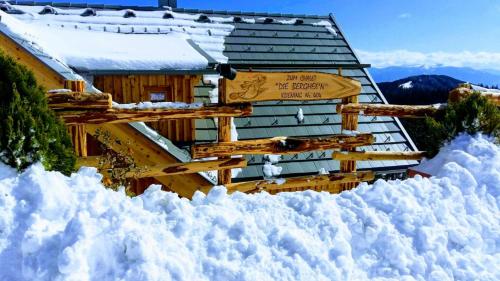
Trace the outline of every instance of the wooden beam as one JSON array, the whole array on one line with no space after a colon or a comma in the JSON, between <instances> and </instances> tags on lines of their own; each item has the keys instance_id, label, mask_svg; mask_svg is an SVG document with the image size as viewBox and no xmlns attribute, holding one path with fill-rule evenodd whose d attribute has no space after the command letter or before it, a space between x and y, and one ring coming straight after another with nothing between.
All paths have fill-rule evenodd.
<instances>
[{"instance_id":1,"label":"wooden beam","mask_svg":"<svg viewBox=\"0 0 500 281\"><path fill-rule=\"evenodd\" d=\"M67 127L68 131L70 134L75 152L76 155L80 157L87 157L87 141L86 130L84 125L74 125ZM65 88L75 92L83 92L85 87L85 82L82 80L65 80L64 83Z\"/></svg>"},{"instance_id":2,"label":"wooden beam","mask_svg":"<svg viewBox=\"0 0 500 281\"><path fill-rule=\"evenodd\" d=\"M336 173L328 175L322 175L302 177L271 180L262 180L228 184L226 186L228 193L232 193L238 191L246 193L265 191L272 193L280 192L289 189L296 189L301 190L313 189L318 186L347 183L353 183L370 181L374 179L374 173L371 171L362 171L364 172L346 173ZM203 192L207 193L210 189L202 189Z\"/></svg>"},{"instance_id":3,"label":"wooden beam","mask_svg":"<svg viewBox=\"0 0 500 281\"><path fill-rule=\"evenodd\" d=\"M130 154L138 166L149 166L172 163L178 163L178 161L163 148L127 124L107 124L103 125L87 125L86 128L88 133L94 136L98 140L106 143L115 151L121 153L126 153ZM154 178L171 190L184 197L191 198L195 191L213 185L207 180L199 174L191 174L187 175L182 175L160 176ZM106 139L111 139L111 141L106 141Z\"/></svg>"},{"instance_id":4,"label":"wooden beam","mask_svg":"<svg viewBox=\"0 0 500 281\"><path fill-rule=\"evenodd\" d=\"M110 94L106 93L96 93L74 92L50 92L46 95L49 107L54 110L106 110L112 108L112 98Z\"/></svg>"},{"instance_id":5,"label":"wooden beam","mask_svg":"<svg viewBox=\"0 0 500 281\"><path fill-rule=\"evenodd\" d=\"M58 112L58 115L63 119L66 124L111 124L137 122L153 122L162 120L185 119L202 119L218 117L249 116L252 112L252 106L249 102L245 104L225 105L224 106L214 105L208 105L198 108L178 109L174 108L154 109L112 109L104 111L66 111Z\"/></svg>"},{"instance_id":6,"label":"wooden beam","mask_svg":"<svg viewBox=\"0 0 500 281\"><path fill-rule=\"evenodd\" d=\"M355 131L358 129L358 113L342 113L342 122L341 126L342 130L346 130ZM356 172L357 167L356 165L356 161L350 160L346 160L344 161L340 161L340 173L351 173ZM347 97L342 99L342 105L349 104L358 104L359 99L357 95L355 96ZM337 186L341 190L348 190L354 188L356 185L356 183L342 183ZM356 147L351 147L343 150L352 151L356 151Z\"/></svg>"},{"instance_id":7,"label":"wooden beam","mask_svg":"<svg viewBox=\"0 0 500 281\"><path fill-rule=\"evenodd\" d=\"M231 117L222 117L218 119L218 142L231 142ZM218 171L218 185L226 185L231 183L232 179L232 173L230 169L223 169ZM228 98L226 92L227 79L219 79L219 103L223 105L227 102ZM228 159L231 157L222 157L218 159Z\"/></svg>"},{"instance_id":8,"label":"wooden beam","mask_svg":"<svg viewBox=\"0 0 500 281\"><path fill-rule=\"evenodd\" d=\"M347 104L337 104L337 113L342 114L350 113L353 114L360 114L370 116L391 116L405 118L420 118L428 116L432 116L446 107L446 104L425 105L421 106L411 105L400 105L378 104L356 104L351 103Z\"/></svg>"},{"instance_id":9,"label":"wooden beam","mask_svg":"<svg viewBox=\"0 0 500 281\"><path fill-rule=\"evenodd\" d=\"M422 151L395 152L391 151L369 151L365 152L333 152L332 156L333 160L342 160L364 161L368 161L375 160L373 161L396 160L420 160L424 157L426 152Z\"/></svg>"},{"instance_id":10,"label":"wooden beam","mask_svg":"<svg viewBox=\"0 0 500 281\"><path fill-rule=\"evenodd\" d=\"M161 164L150 166L141 167L133 170L124 172L125 177L130 178L136 178L156 177L172 175L190 174L207 171L219 170L237 168L242 168L247 166L247 160L240 158L229 158L231 159L226 159L206 161L201 161L185 163Z\"/></svg>"},{"instance_id":11,"label":"wooden beam","mask_svg":"<svg viewBox=\"0 0 500 281\"><path fill-rule=\"evenodd\" d=\"M465 85L452 90L451 90L449 94L449 101L452 102L456 102L470 95L474 92L470 85ZM485 91L487 92L480 92L480 94L488 99L489 101L498 106L500 106L500 93L493 92L489 92Z\"/></svg>"},{"instance_id":12,"label":"wooden beam","mask_svg":"<svg viewBox=\"0 0 500 281\"><path fill-rule=\"evenodd\" d=\"M227 142L193 145L191 152L193 158L218 157L236 155L263 154L293 154L297 153L317 150L336 149L340 149L368 145L374 143L374 138L372 134L359 134L354 136L346 135L333 135L328 137L310 138L286 137L278 137L266 139L247 140L243 141Z\"/></svg>"}]
</instances>

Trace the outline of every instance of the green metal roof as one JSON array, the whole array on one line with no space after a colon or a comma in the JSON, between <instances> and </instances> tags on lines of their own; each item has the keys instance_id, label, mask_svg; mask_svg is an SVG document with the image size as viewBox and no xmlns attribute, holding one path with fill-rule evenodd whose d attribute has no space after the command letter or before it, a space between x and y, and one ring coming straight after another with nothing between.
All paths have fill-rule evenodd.
<instances>
[{"instance_id":1,"label":"green metal roof","mask_svg":"<svg viewBox=\"0 0 500 281\"><path fill-rule=\"evenodd\" d=\"M384 103L385 99L380 92L366 70L356 56L332 16L321 18L330 22L337 35L332 34L323 26L312 25L318 22L318 18L304 17L304 24L296 25L292 24L266 23L258 22L261 16L257 16L256 23L237 23L232 33L226 38L224 55L228 57L231 64L239 66L241 71L249 69L240 65L250 66L261 71L318 71L337 74L339 69L332 65L343 65L342 75L356 79L362 83L362 91L359 99L359 103ZM341 100L325 100L321 101L278 101L254 103L254 112L251 117L235 118L239 140L247 140L280 136L296 136L305 137L322 136L341 133L341 117L336 112L336 106ZM398 121L391 117L375 117L359 116L359 132L371 132L377 137L374 145L358 148L362 150L393 151L415 150L414 146ZM339 162L331 159L332 150L286 155L275 165L283 167L281 175L285 177L316 174L322 168L331 171L339 171ZM402 170L417 163L416 161L357 161L358 169L382 171ZM234 180L239 181L259 179L263 176L262 167L264 160L262 155L245 156L250 165ZM215 141L217 134L214 120L196 120L196 138L198 143ZM197 101L209 102L208 93L209 87L200 85L196 89ZM276 15L274 22L299 17L290 15ZM304 122L299 124L296 117L299 107L304 111Z\"/></svg>"}]
</instances>

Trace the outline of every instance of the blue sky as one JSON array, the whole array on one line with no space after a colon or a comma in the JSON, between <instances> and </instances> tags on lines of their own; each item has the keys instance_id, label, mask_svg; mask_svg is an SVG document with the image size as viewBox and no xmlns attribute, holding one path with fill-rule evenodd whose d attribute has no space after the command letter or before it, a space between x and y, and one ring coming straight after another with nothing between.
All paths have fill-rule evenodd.
<instances>
[{"instance_id":1,"label":"blue sky","mask_svg":"<svg viewBox=\"0 0 500 281\"><path fill-rule=\"evenodd\" d=\"M449 60L452 65L457 60L457 64L466 63L459 60L473 60L470 65L480 68L500 68L500 0L335 0L303 0L299 1L285 0L247 0L243 1L229 0L220 1L194 0L178 0L178 7L220 10L232 10L326 15L330 13L334 14L351 44L362 56L373 60L378 58L381 64L392 58L395 64L402 59L413 61L426 60L434 61ZM81 2L132 5L156 5L156 0L94 0L92 1L72 1Z\"/></svg>"}]
</instances>

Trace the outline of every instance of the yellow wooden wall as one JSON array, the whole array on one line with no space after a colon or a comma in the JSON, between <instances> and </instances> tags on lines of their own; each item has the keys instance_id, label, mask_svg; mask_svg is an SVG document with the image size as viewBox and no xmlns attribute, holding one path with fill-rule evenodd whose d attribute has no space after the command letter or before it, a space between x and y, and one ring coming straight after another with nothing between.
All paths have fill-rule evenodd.
<instances>
[{"instance_id":1,"label":"yellow wooden wall","mask_svg":"<svg viewBox=\"0 0 500 281\"><path fill-rule=\"evenodd\" d=\"M166 101L170 101L194 103L194 86L200 81L201 77L194 75L106 75L104 76L94 76L94 86L104 92L112 94L113 100L119 103L134 103L150 100L150 93L155 92L166 92ZM174 120L172 121L165 121L150 123L148 125L155 129L162 135L175 142L192 142L195 138L195 125L194 120Z\"/></svg>"},{"instance_id":2,"label":"yellow wooden wall","mask_svg":"<svg viewBox=\"0 0 500 281\"><path fill-rule=\"evenodd\" d=\"M37 58L30 54L26 50L11 39L0 33L0 51L10 56L15 59L18 63L22 64L32 71L38 83L43 86L48 90L53 89L58 89L64 87L64 77L56 72L47 67L46 65Z\"/></svg>"}]
</instances>

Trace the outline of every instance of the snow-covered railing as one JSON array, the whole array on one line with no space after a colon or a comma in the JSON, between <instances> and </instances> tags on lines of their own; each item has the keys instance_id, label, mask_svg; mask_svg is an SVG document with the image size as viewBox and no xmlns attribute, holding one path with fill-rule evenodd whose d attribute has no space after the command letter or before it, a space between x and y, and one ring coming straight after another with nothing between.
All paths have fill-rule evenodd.
<instances>
[{"instance_id":1,"label":"snow-covered railing","mask_svg":"<svg viewBox=\"0 0 500 281\"><path fill-rule=\"evenodd\" d=\"M68 81L70 90L54 90L48 93L49 104L64 121L71 127L85 128L81 132L98 130L95 125L110 126L115 123L150 122L162 120L218 118L218 141L214 143L193 145L191 150L192 158L202 160L183 163L162 163L151 160L151 165L124 172L126 178L160 177L211 171L218 171L218 183L225 185L232 191L252 192L262 190L274 193L284 191L312 189L338 192L355 186L358 182L369 181L374 178L373 172L356 172L355 163L352 159L340 160L341 168L340 173L282 179L265 179L260 181L239 183L231 183L231 169L246 167L248 162L240 155L282 155L321 150L337 149L354 152L356 147L374 144L374 135L356 132L358 112L344 114L342 130L342 134L318 138L277 137L273 138L242 141L233 141L231 137L231 117L246 116L252 114L252 106L250 102L260 100L312 100L342 98L343 102L356 102L361 87L359 82L336 75L310 72L297 72L295 73L255 73L242 75L238 81L234 82L224 78L219 83L219 99L217 103L207 105L199 103L162 102L158 103L144 102L136 104L119 104L112 102L111 95L84 93L79 81ZM95 160L82 153L79 162L87 164ZM101 167L101 173L109 174L120 168ZM75 143L84 143L84 134L77 134L82 140L74 139ZM215 160L205 159L219 157ZM270 90L271 94L263 93ZM140 148L153 150L153 148Z\"/></svg>"},{"instance_id":2,"label":"snow-covered railing","mask_svg":"<svg viewBox=\"0 0 500 281\"><path fill-rule=\"evenodd\" d=\"M403 105L381 104L358 104L357 98L351 97L342 100L342 104L338 104L336 109L338 114L342 114L342 129L347 130L357 130L357 115L374 116L389 116L403 118L412 118L433 117L446 109L447 104L419 105ZM420 151L392 152L359 152L354 149L349 149L351 151L335 152L331 155L333 159L341 161L341 171L350 171L355 169L355 161L366 161L375 160L379 161L390 160L420 160L425 157L425 152ZM451 91L449 97L449 102L456 102L466 97L475 92L478 92L496 105L500 106L500 91L495 89L488 89L469 84L463 84Z\"/></svg>"},{"instance_id":3,"label":"snow-covered railing","mask_svg":"<svg viewBox=\"0 0 500 281\"><path fill-rule=\"evenodd\" d=\"M226 186L228 193L238 192L252 193L264 191L274 194L281 192L300 191L308 189L320 191L325 191L333 193L341 193L343 184L350 184L358 182L363 182L372 181L374 178L374 173L371 171L361 171L363 172L343 173L336 173L321 175L300 177L281 179L261 180L226 184ZM201 190L204 192L208 192L210 190Z\"/></svg>"},{"instance_id":4,"label":"snow-covered railing","mask_svg":"<svg viewBox=\"0 0 500 281\"><path fill-rule=\"evenodd\" d=\"M100 172L106 176L112 172L112 170L121 174L126 178L132 178L136 179L145 178L149 178L174 175L195 173L225 169L242 168L247 166L247 160L240 158L229 158L231 159L214 160L198 161L182 163L175 163L151 165L146 167L140 167L131 169L129 168L120 168L102 167ZM76 165L77 167L88 166L99 166L100 156L90 156L92 157L78 158Z\"/></svg>"},{"instance_id":5,"label":"snow-covered railing","mask_svg":"<svg viewBox=\"0 0 500 281\"><path fill-rule=\"evenodd\" d=\"M58 90L52 90L47 95L49 106L69 125L116 123L145 122L151 122L163 120L184 119L202 119L218 117L226 117L247 116L252 113L252 105L249 103L245 103L226 105L220 105L214 104L206 105L198 103L190 104L179 102L166 102L156 103L146 102L135 104L119 104L113 103L110 94L102 93L89 93Z\"/></svg>"},{"instance_id":6,"label":"snow-covered railing","mask_svg":"<svg viewBox=\"0 0 500 281\"><path fill-rule=\"evenodd\" d=\"M449 92L449 102L455 102L468 96L475 92L479 92L483 96L495 105L500 106L500 90L496 89L489 89L469 84L463 84Z\"/></svg>"},{"instance_id":7,"label":"snow-covered railing","mask_svg":"<svg viewBox=\"0 0 500 281\"><path fill-rule=\"evenodd\" d=\"M281 155L286 154L293 154L310 151L334 149L344 149L361 146L370 145L374 143L374 138L372 134L345 135L341 134L327 137L308 138L302 137L277 137L266 139L249 140L228 142L222 142L206 144L201 144L192 146L191 154L193 158L218 157L236 155L256 155L277 154Z\"/></svg>"},{"instance_id":8,"label":"snow-covered railing","mask_svg":"<svg viewBox=\"0 0 500 281\"><path fill-rule=\"evenodd\" d=\"M446 104L422 105L403 105L381 104L366 104L351 103L347 104L337 104L337 113L342 114L359 114L367 116L389 116L405 118L420 118L428 116L433 116L440 111L444 110L446 108Z\"/></svg>"}]
</instances>

